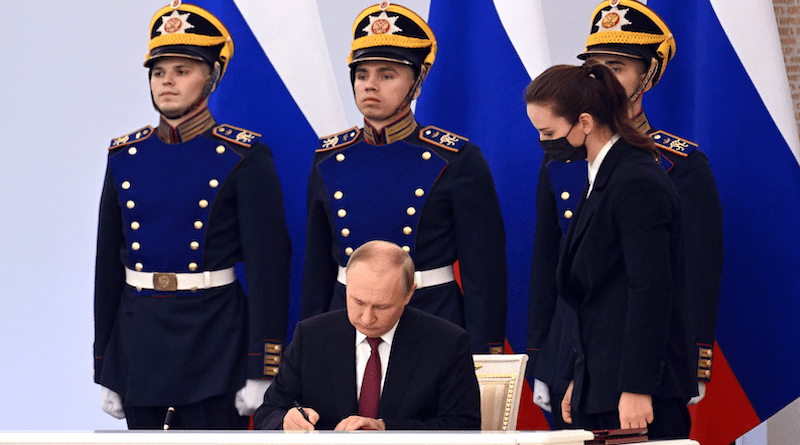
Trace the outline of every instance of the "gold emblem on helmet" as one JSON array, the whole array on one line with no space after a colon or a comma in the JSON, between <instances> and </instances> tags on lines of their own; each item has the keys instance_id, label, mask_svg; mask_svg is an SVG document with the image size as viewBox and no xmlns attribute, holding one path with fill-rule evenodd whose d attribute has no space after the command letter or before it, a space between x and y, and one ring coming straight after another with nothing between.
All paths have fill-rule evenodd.
<instances>
[{"instance_id":1,"label":"gold emblem on helmet","mask_svg":"<svg viewBox=\"0 0 800 445\"><path fill-rule=\"evenodd\" d=\"M615 26L619 22L620 18L618 14L614 13L615 14L609 14L604 17L602 21L602 26L605 28L611 28Z\"/></svg>"}]
</instances>

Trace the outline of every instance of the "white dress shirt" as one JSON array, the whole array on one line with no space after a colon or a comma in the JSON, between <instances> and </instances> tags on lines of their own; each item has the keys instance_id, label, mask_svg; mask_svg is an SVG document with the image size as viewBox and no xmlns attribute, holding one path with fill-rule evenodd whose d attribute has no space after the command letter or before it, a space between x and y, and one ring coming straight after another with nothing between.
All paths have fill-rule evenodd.
<instances>
[{"instance_id":1,"label":"white dress shirt","mask_svg":"<svg viewBox=\"0 0 800 445\"><path fill-rule=\"evenodd\" d=\"M621 137L616 133L603 147L593 161L588 163L588 179L589 185L586 197L588 198L590 195L597 175L604 159L612 147Z\"/></svg>"}]
</instances>

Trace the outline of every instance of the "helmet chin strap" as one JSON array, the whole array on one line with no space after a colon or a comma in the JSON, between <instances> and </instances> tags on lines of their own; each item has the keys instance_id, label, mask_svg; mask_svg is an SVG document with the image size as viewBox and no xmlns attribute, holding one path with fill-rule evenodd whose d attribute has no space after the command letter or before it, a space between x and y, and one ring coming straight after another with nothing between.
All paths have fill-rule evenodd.
<instances>
[{"instance_id":1,"label":"helmet chin strap","mask_svg":"<svg viewBox=\"0 0 800 445\"><path fill-rule=\"evenodd\" d=\"M651 82L655 75L658 70L659 64L657 59L654 56L651 60L650 66L642 82L634 94L630 98L630 102L635 102L641 95L643 93L649 82Z\"/></svg>"},{"instance_id":2,"label":"helmet chin strap","mask_svg":"<svg viewBox=\"0 0 800 445\"><path fill-rule=\"evenodd\" d=\"M416 92L421 85L424 81L427 75L429 69L428 65L423 63L420 68L420 73L415 82L410 89L408 93L403 101L395 112L394 115L398 114L408 106L414 100L414 96Z\"/></svg>"},{"instance_id":3,"label":"helmet chin strap","mask_svg":"<svg viewBox=\"0 0 800 445\"><path fill-rule=\"evenodd\" d=\"M209 96L215 89L221 74L221 66L219 62L215 62L213 68L211 75L202 92L196 101L184 110L180 112L173 113L171 116L162 111L156 104L152 94L152 88L151 91L151 101L155 109L163 116L171 120L179 119L189 114L198 108Z\"/></svg>"}]
</instances>

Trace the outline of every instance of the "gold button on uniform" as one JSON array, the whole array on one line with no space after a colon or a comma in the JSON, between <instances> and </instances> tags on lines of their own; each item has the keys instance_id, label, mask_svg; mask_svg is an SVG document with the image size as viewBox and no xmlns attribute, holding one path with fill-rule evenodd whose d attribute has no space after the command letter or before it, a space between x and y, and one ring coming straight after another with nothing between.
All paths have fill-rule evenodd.
<instances>
[{"instance_id":1,"label":"gold button on uniform","mask_svg":"<svg viewBox=\"0 0 800 445\"><path fill-rule=\"evenodd\" d=\"M337 200L339 200L343 198L343 192L339 191L336 191L334 194L334 198Z\"/></svg>"},{"instance_id":2,"label":"gold button on uniform","mask_svg":"<svg viewBox=\"0 0 800 445\"><path fill-rule=\"evenodd\" d=\"M348 256L352 255L353 251L352 247L347 247L345 250L345 254Z\"/></svg>"},{"instance_id":3,"label":"gold button on uniform","mask_svg":"<svg viewBox=\"0 0 800 445\"><path fill-rule=\"evenodd\" d=\"M193 250L198 250L199 248L199 242L195 241L192 241L190 244L190 248Z\"/></svg>"},{"instance_id":4,"label":"gold button on uniform","mask_svg":"<svg viewBox=\"0 0 800 445\"><path fill-rule=\"evenodd\" d=\"M134 231L139 229L140 227L140 223L136 222L138 221L133 221L131 224L131 229L134 230Z\"/></svg>"},{"instance_id":5,"label":"gold button on uniform","mask_svg":"<svg viewBox=\"0 0 800 445\"><path fill-rule=\"evenodd\" d=\"M347 228L343 228L341 231L341 235L344 237L348 237L350 234L351 233L349 229Z\"/></svg>"},{"instance_id":6,"label":"gold button on uniform","mask_svg":"<svg viewBox=\"0 0 800 445\"><path fill-rule=\"evenodd\" d=\"M405 252L409 253L411 249L410 248L409 246L403 246L402 248Z\"/></svg>"},{"instance_id":7,"label":"gold button on uniform","mask_svg":"<svg viewBox=\"0 0 800 445\"><path fill-rule=\"evenodd\" d=\"M194 228L198 230L202 229L203 227L203 222L198 220L194 224Z\"/></svg>"},{"instance_id":8,"label":"gold button on uniform","mask_svg":"<svg viewBox=\"0 0 800 445\"><path fill-rule=\"evenodd\" d=\"M408 207L407 212L408 215L411 216L415 215L416 211L417 210L413 207Z\"/></svg>"},{"instance_id":9,"label":"gold button on uniform","mask_svg":"<svg viewBox=\"0 0 800 445\"><path fill-rule=\"evenodd\" d=\"M137 149L134 147L130 147L128 151L129 155L135 155L137 153Z\"/></svg>"},{"instance_id":10,"label":"gold button on uniform","mask_svg":"<svg viewBox=\"0 0 800 445\"><path fill-rule=\"evenodd\" d=\"M571 219L573 216L573 212L570 210L566 210L564 213L564 217L567 219Z\"/></svg>"},{"instance_id":11,"label":"gold button on uniform","mask_svg":"<svg viewBox=\"0 0 800 445\"><path fill-rule=\"evenodd\" d=\"M415 196L420 197L424 196L425 191L421 188L419 188L415 190Z\"/></svg>"},{"instance_id":12,"label":"gold button on uniform","mask_svg":"<svg viewBox=\"0 0 800 445\"><path fill-rule=\"evenodd\" d=\"M136 242L133 242L131 245L132 250L134 250L135 251L140 249L140 243Z\"/></svg>"},{"instance_id":13,"label":"gold button on uniform","mask_svg":"<svg viewBox=\"0 0 800 445\"><path fill-rule=\"evenodd\" d=\"M136 206L135 205L134 201L130 200L128 202L127 200L126 206L128 209L132 209Z\"/></svg>"},{"instance_id":14,"label":"gold button on uniform","mask_svg":"<svg viewBox=\"0 0 800 445\"><path fill-rule=\"evenodd\" d=\"M143 264L137 262L135 265L135 270L138 271L142 271L143 269Z\"/></svg>"},{"instance_id":15,"label":"gold button on uniform","mask_svg":"<svg viewBox=\"0 0 800 445\"><path fill-rule=\"evenodd\" d=\"M343 162L345 159L345 155L341 153L340 153L336 155L336 160L339 162Z\"/></svg>"},{"instance_id":16,"label":"gold button on uniform","mask_svg":"<svg viewBox=\"0 0 800 445\"><path fill-rule=\"evenodd\" d=\"M198 269L198 265L196 263L192 262L188 264L188 269L193 272L197 270Z\"/></svg>"},{"instance_id":17,"label":"gold button on uniform","mask_svg":"<svg viewBox=\"0 0 800 445\"><path fill-rule=\"evenodd\" d=\"M411 235L413 231L411 227L409 226L407 226L403 228L403 233L406 235Z\"/></svg>"},{"instance_id":18,"label":"gold button on uniform","mask_svg":"<svg viewBox=\"0 0 800 445\"><path fill-rule=\"evenodd\" d=\"M217 188L219 185L219 181L215 179L213 179L209 181L209 184L211 188Z\"/></svg>"},{"instance_id":19,"label":"gold button on uniform","mask_svg":"<svg viewBox=\"0 0 800 445\"><path fill-rule=\"evenodd\" d=\"M199 201L199 207L204 209L208 207L209 204L207 200L204 199Z\"/></svg>"},{"instance_id":20,"label":"gold button on uniform","mask_svg":"<svg viewBox=\"0 0 800 445\"><path fill-rule=\"evenodd\" d=\"M122 189L127 190L130 188L130 182L128 181L123 181L121 185Z\"/></svg>"},{"instance_id":21,"label":"gold button on uniform","mask_svg":"<svg viewBox=\"0 0 800 445\"><path fill-rule=\"evenodd\" d=\"M567 191L563 191L561 195L561 199L566 201L567 200L570 198L570 193Z\"/></svg>"},{"instance_id":22,"label":"gold button on uniform","mask_svg":"<svg viewBox=\"0 0 800 445\"><path fill-rule=\"evenodd\" d=\"M226 149L223 145L219 145L216 149L216 152L219 154L223 154L226 150Z\"/></svg>"},{"instance_id":23,"label":"gold button on uniform","mask_svg":"<svg viewBox=\"0 0 800 445\"><path fill-rule=\"evenodd\" d=\"M347 213L345 209L339 209L337 213L338 217L343 218L347 215Z\"/></svg>"},{"instance_id":24,"label":"gold button on uniform","mask_svg":"<svg viewBox=\"0 0 800 445\"><path fill-rule=\"evenodd\" d=\"M431 154L429 151L425 151L422 155L423 160L430 160L432 155Z\"/></svg>"}]
</instances>

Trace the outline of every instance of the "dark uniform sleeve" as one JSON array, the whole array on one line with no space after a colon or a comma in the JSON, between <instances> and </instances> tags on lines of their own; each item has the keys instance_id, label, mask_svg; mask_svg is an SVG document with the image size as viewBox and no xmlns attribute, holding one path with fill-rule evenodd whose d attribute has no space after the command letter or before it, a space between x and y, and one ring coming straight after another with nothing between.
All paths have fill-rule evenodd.
<instances>
[{"instance_id":1,"label":"dark uniform sleeve","mask_svg":"<svg viewBox=\"0 0 800 445\"><path fill-rule=\"evenodd\" d=\"M287 412L296 400L302 400L301 359L301 354L303 342L303 333L302 324L298 324L291 343L287 349L284 357L284 361L281 371L265 394L264 401L254 414L253 421L255 429L268 430L283 430L282 421Z\"/></svg>"},{"instance_id":2,"label":"dark uniform sleeve","mask_svg":"<svg viewBox=\"0 0 800 445\"><path fill-rule=\"evenodd\" d=\"M124 244L124 236L122 224L122 216L118 201L118 196L111 171L107 167L100 205L96 257L94 310L95 320L95 341L94 345L95 367L94 381L99 384L106 349L115 323L125 278L124 268L120 256L121 249Z\"/></svg>"},{"instance_id":3,"label":"dark uniform sleeve","mask_svg":"<svg viewBox=\"0 0 800 445\"><path fill-rule=\"evenodd\" d=\"M457 168L453 192L453 211L460 273L465 302L465 328L472 336L473 352L489 352L490 348L502 350L505 339L507 300L507 266L504 225L493 179L488 165L477 146L468 143L459 153L459 161L455 166L451 164L449 168Z\"/></svg>"},{"instance_id":4,"label":"dark uniform sleeve","mask_svg":"<svg viewBox=\"0 0 800 445\"><path fill-rule=\"evenodd\" d=\"M280 355L287 329L291 246L285 219L282 193L270 149L262 143L257 143L245 152L245 159L239 167L239 178L236 185L239 223L243 257L249 293L249 317L250 329L248 369L248 379L274 377L280 363Z\"/></svg>"},{"instance_id":5,"label":"dark uniform sleeve","mask_svg":"<svg viewBox=\"0 0 800 445\"><path fill-rule=\"evenodd\" d=\"M715 328L722 270L723 256L723 232L722 209L713 175L706 155L698 150L694 150L689 156L676 164L675 172L669 173L678 191L682 212L682 223L685 254L688 327L688 339L696 344L697 364L697 379L705 381L711 380L712 349L715 337Z\"/></svg>"},{"instance_id":6,"label":"dark uniform sleeve","mask_svg":"<svg viewBox=\"0 0 800 445\"><path fill-rule=\"evenodd\" d=\"M539 174L536 203L536 220L532 262L529 302L529 315L527 345L527 353L529 357L526 374L529 378L533 378L540 352L544 349L555 314L558 292L556 286L556 271L558 262L560 242L562 235L558 221L557 208L551 182L546 164L548 160L544 159ZM549 380L539 378L549 385L553 385Z\"/></svg>"},{"instance_id":7,"label":"dark uniform sleeve","mask_svg":"<svg viewBox=\"0 0 800 445\"><path fill-rule=\"evenodd\" d=\"M307 208L306 250L301 303L301 320L329 311L337 274L338 266L332 255L338 255L338 247L334 245L333 229L329 217L331 210L327 200L328 192L316 164L322 159L317 154L309 176L308 185Z\"/></svg>"}]
</instances>

